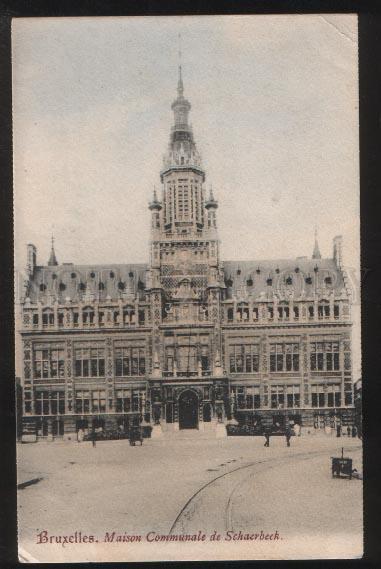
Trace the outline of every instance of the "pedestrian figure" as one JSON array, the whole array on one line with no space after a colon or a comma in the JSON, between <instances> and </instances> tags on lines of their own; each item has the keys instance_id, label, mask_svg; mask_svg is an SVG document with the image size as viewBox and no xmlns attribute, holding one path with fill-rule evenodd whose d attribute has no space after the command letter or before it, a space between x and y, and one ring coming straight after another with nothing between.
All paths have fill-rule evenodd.
<instances>
[{"instance_id":1,"label":"pedestrian figure","mask_svg":"<svg viewBox=\"0 0 381 569\"><path fill-rule=\"evenodd\" d=\"M77 436L77 440L78 442L82 442L83 441L84 433L84 432L81 427L78 431Z\"/></svg>"},{"instance_id":2,"label":"pedestrian figure","mask_svg":"<svg viewBox=\"0 0 381 569\"><path fill-rule=\"evenodd\" d=\"M339 423L336 428L336 435L337 437L341 437L341 427Z\"/></svg>"},{"instance_id":3,"label":"pedestrian figure","mask_svg":"<svg viewBox=\"0 0 381 569\"><path fill-rule=\"evenodd\" d=\"M92 433L92 438L91 436L92 442L92 446L95 447L96 447L96 444L97 434L95 430L93 430Z\"/></svg>"},{"instance_id":4,"label":"pedestrian figure","mask_svg":"<svg viewBox=\"0 0 381 569\"><path fill-rule=\"evenodd\" d=\"M285 432L286 441L287 447L290 447L291 431L292 430L288 427Z\"/></svg>"},{"instance_id":5,"label":"pedestrian figure","mask_svg":"<svg viewBox=\"0 0 381 569\"><path fill-rule=\"evenodd\" d=\"M352 428L352 437L355 438L357 434L357 430L355 424Z\"/></svg>"},{"instance_id":6,"label":"pedestrian figure","mask_svg":"<svg viewBox=\"0 0 381 569\"><path fill-rule=\"evenodd\" d=\"M347 427L347 435L348 437L351 436L351 429L349 425Z\"/></svg>"},{"instance_id":7,"label":"pedestrian figure","mask_svg":"<svg viewBox=\"0 0 381 569\"><path fill-rule=\"evenodd\" d=\"M270 433L269 429L266 429L264 432L265 439L265 443L264 445L265 447L269 447L270 439Z\"/></svg>"}]
</instances>

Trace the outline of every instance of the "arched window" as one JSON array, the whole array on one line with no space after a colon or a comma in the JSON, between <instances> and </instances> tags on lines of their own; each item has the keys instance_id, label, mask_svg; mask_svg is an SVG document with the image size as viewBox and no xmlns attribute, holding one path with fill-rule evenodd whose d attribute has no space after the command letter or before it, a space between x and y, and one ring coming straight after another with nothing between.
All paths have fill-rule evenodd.
<instances>
[{"instance_id":1,"label":"arched window","mask_svg":"<svg viewBox=\"0 0 381 569\"><path fill-rule=\"evenodd\" d=\"M100 291L103 291L105 288L105 286L103 282L99 282L99 283L98 287Z\"/></svg>"}]
</instances>

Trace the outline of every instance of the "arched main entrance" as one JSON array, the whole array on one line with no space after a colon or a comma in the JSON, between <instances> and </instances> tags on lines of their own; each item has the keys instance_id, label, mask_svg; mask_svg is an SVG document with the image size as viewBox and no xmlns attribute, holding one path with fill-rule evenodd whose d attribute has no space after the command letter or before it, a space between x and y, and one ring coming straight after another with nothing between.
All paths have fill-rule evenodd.
<instances>
[{"instance_id":1,"label":"arched main entrance","mask_svg":"<svg viewBox=\"0 0 381 569\"><path fill-rule=\"evenodd\" d=\"M198 428L198 406L199 402L197 394L191 390L186 390L181 393L178 401L179 407L179 429L194 429Z\"/></svg>"}]
</instances>

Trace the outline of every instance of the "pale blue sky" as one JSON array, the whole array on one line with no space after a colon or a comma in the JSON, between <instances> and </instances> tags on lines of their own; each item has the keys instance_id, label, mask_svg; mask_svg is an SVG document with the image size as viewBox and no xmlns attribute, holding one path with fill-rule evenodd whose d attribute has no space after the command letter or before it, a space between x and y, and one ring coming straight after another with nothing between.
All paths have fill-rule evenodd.
<instances>
[{"instance_id":1,"label":"pale blue sky","mask_svg":"<svg viewBox=\"0 0 381 569\"><path fill-rule=\"evenodd\" d=\"M82 263L132 262L148 260L149 216L147 205L154 185L160 186L159 173L172 122L171 103L175 96L178 57L177 34L182 33L185 94L192 104L191 120L207 173L206 185L212 184L220 206L218 214L223 259L293 257L312 254L314 226L319 226L319 239L323 256L331 256L333 235L343 233L346 263L358 266L359 246L357 51L356 17L348 15L301 15L293 16L15 19L13 25L15 214L16 218L16 266L25 265L25 243L35 243L41 264L47 261L53 224L58 260Z\"/></svg>"}]
</instances>

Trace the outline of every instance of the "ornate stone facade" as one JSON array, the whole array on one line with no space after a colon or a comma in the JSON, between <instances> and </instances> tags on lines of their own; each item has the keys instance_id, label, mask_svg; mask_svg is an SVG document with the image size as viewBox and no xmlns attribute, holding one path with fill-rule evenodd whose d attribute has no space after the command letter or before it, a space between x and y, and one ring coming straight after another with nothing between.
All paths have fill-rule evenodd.
<instances>
[{"instance_id":1,"label":"ornate stone facade","mask_svg":"<svg viewBox=\"0 0 381 569\"><path fill-rule=\"evenodd\" d=\"M205 196L205 174L188 119L191 104L185 99L180 69L177 97L173 104L174 122L160 177L162 185L160 200L155 192L149 207L151 214L150 264L89 266L57 263L53 242L48 265L38 265L36 247L28 245L27 279L21 297L23 354L23 418L25 429L35 424L39 435L69 435L79 429L98 425L123 428L135 420L161 424L163 430L187 428L213 429L217 421L261 422L265 424L292 420L308 427L353 422L353 394L351 370L351 292L342 262L342 239L334 238L332 258L321 258L316 237L312 257L270 261L223 262L220 258L217 225L217 203L212 192Z\"/></svg>"}]
</instances>

